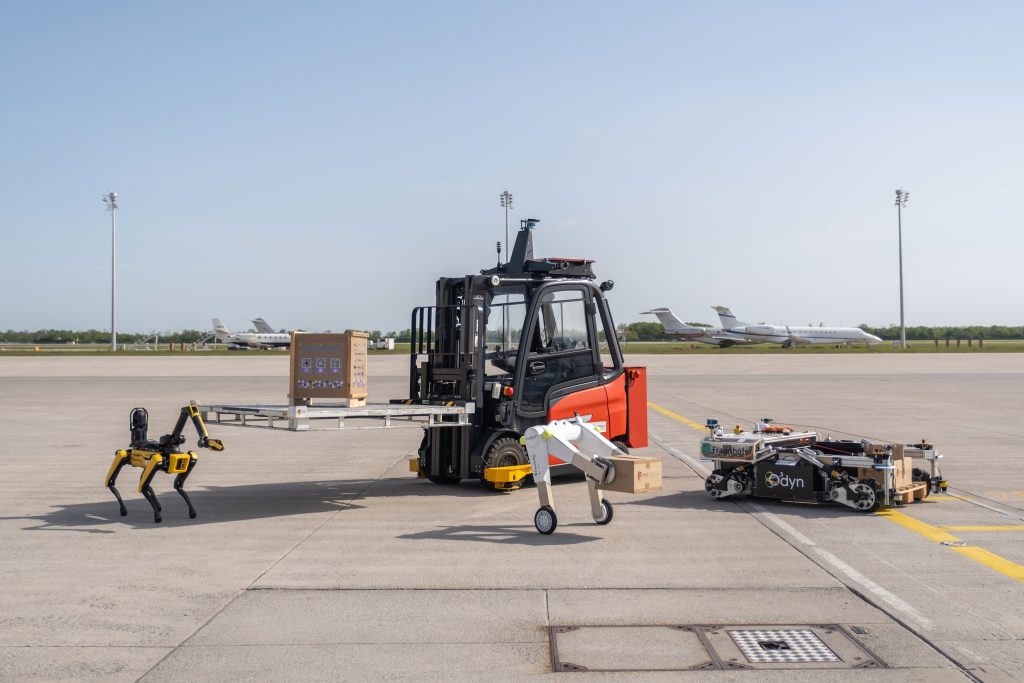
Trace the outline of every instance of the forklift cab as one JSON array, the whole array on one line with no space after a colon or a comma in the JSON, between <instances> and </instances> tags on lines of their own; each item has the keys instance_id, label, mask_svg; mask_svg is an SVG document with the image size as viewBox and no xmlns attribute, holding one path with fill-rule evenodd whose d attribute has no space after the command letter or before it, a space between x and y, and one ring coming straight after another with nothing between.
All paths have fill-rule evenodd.
<instances>
[{"instance_id":1,"label":"forklift cab","mask_svg":"<svg viewBox=\"0 0 1024 683\"><path fill-rule=\"evenodd\" d=\"M419 454L419 471L436 483L454 483L465 478L483 477L488 467L525 465L528 460L519 440L529 427L576 415L587 416L610 439L639 447L646 446L646 392L643 380L637 387L638 369L625 368L605 294L613 283L595 284L590 261L562 259L533 260L531 229L524 226L518 237L512 260L480 275L438 280L437 306L417 308L413 311L410 398L413 402L452 403L470 408L469 424L426 428ZM629 410L631 388L635 410Z\"/></svg>"}]
</instances>

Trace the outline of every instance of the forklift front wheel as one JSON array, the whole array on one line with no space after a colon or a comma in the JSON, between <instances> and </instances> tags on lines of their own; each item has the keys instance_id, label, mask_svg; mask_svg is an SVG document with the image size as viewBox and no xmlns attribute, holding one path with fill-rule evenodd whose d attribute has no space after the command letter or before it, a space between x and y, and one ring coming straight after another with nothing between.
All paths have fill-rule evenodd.
<instances>
[{"instance_id":1,"label":"forklift front wheel","mask_svg":"<svg viewBox=\"0 0 1024 683\"><path fill-rule=\"evenodd\" d=\"M596 523L600 525L606 525L613 519L613 507L609 500L604 499L600 502L604 512L603 516L600 520L596 520Z\"/></svg>"},{"instance_id":2,"label":"forklift front wheel","mask_svg":"<svg viewBox=\"0 0 1024 683\"><path fill-rule=\"evenodd\" d=\"M553 509L547 505L539 507L535 514L535 526L538 532L544 535L549 535L553 533L557 527L557 517Z\"/></svg>"},{"instance_id":3,"label":"forklift front wheel","mask_svg":"<svg viewBox=\"0 0 1024 683\"><path fill-rule=\"evenodd\" d=\"M488 450L486 458L487 467L504 467L528 464L528 457L516 438L504 437L495 441ZM484 486L494 491L505 492L512 490L512 488L501 488L482 477ZM524 478L520 484L516 488L526 483Z\"/></svg>"}]
</instances>

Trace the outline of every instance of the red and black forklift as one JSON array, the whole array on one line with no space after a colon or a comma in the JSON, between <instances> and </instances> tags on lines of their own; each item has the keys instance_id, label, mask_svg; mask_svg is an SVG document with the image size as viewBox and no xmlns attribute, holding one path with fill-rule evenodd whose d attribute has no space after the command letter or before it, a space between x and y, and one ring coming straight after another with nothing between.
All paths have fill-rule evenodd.
<instances>
[{"instance_id":1,"label":"red and black forklift","mask_svg":"<svg viewBox=\"0 0 1024 683\"><path fill-rule=\"evenodd\" d=\"M533 257L533 232L539 220L524 220L508 261L474 275L440 278L436 284L436 305L412 310L409 404L465 406L468 417L462 426L427 427L413 467L424 477L437 484L455 484L465 479L480 479L496 490L517 489L530 472L527 455L520 439L530 427L580 415L622 449L647 447L647 407L646 368L625 365L606 295L614 286L611 280L597 284L592 260Z\"/></svg>"}]
</instances>

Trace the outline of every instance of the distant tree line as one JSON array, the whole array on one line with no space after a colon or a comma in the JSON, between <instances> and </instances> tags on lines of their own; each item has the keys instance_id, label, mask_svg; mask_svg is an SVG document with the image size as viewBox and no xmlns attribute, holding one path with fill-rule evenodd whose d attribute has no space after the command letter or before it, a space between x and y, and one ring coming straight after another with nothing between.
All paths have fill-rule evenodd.
<instances>
[{"instance_id":1,"label":"distant tree line","mask_svg":"<svg viewBox=\"0 0 1024 683\"><path fill-rule=\"evenodd\" d=\"M932 327L924 326L906 327L906 339L911 340L960 339L1024 339L1024 327L998 326L940 326ZM896 340L900 338L900 328L896 326L877 328L860 324L860 328L885 340Z\"/></svg>"},{"instance_id":2,"label":"distant tree line","mask_svg":"<svg viewBox=\"0 0 1024 683\"><path fill-rule=\"evenodd\" d=\"M91 330L80 331L74 330L50 329L33 331L16 331L12 330L0 331L0 343L52 344L73 343L89 344L110 343L111 336L109 331ZM208 334L208 331L192 330L186 330L178 332L159 333L160 342L176 342L191 343ZM125 343L129 344L143 342L151 339L158 333L132 333L118 332L118 344Z\"/></svg>"}]
</instances>

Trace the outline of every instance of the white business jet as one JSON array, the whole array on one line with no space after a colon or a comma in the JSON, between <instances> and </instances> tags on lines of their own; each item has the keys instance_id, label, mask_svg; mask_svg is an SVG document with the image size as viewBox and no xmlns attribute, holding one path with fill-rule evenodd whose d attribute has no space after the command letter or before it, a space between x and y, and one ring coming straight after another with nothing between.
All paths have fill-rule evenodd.
<instances>
[{"instance_id":1,"label":"white business jet","mask_svg":"<svg viewBox=\"0 0 1024 683\"><path fill-rule=\"evenodd\" d=\"M711 306L718 314L723 330L749 339L763 342L778 343L785 347L810 344L843 344L864 343L868 345L876 344L882 341L879 337L870 334L859 328L843 327L773 325L764 323L752 324L738 320L728 307L721 306Z\"/></svg>"}]
</instances>

